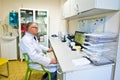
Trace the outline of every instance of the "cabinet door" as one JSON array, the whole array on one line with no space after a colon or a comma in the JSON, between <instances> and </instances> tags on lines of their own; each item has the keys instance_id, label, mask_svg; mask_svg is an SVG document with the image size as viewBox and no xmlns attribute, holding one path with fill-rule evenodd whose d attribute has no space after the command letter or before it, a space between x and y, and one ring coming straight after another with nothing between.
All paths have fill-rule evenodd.
<instances>
[{"instance_id":1,"label":"cabinet door","mask_svg":"<svg viewBox=\"0 0 120 80\"><path fill-rule=\"evenodd\" d=\"M95 6L96 8L105 9L118 10L120 10L120 6L119 6L120 4L120 0L95 0Z\"/></svg>"},{"instance_id":2,"label":"cabinet door","mask_svg":"<svg viewBox=\"0 0 120 80\"><path fill-rule=\"evenodd\" d=\"M23 36L26 30L26 25L28 22L32 22L33 20L33 10L27 9L20 9L20 30L21 34L20 32L21 36L19 37Z\"/></svg>"},{"instance_id":3,"label":"cabinet door","mask_svg":"<svg viewBox=\"0 0 120 80\"><path fill-rule=\"evenodd\" d=\"M37 11L36 9L35 14L35 22L38 23L38 28L39 26L38 33L38 38L39 42L45 46L48 46L48 11Z\"/></svg>"},{"instance_id":4,"label":"cabinet door","mask_svg":"<svg viewBox=\"0 0 120 80\"><path fill-rule=\"evenodd\" d=\"M10 48L6 47L9 46L8 42L6 42L2 40L1 41L1 57L4 58L8 59L9 61L9 52L8 54L9 51L7 50L11 48L9 47Z\"/></svg>"},{"instance_id":5,"label":"cabinet door","mask_svg":"<svg viewBox=\"0 0 120 80\"><path fill-rule=\"evenodd\" d=\"M20 9L20 28L21 34L20 32L21 36L21 37L25 34L26 30L26 24L29 22L34 22L38 23L39 30L38 31L38 39L43 45L48 46L48 11L41 10L41 11L33 9L34 10L30 9Z\"/></svg>"},{"instance_id":6,"label":"cabinet door","mask_svg":"<svg viewBox=\"0 0 120 80\"><path fill-rule=\"evenodd\" d=\"M84 70L75 71L66 73L66 80L112 80L112 77L113 73L112 75L113 65L111 64L109 65L97 66L93 68L91 68Z\"/></svg>"},{"instance_id":7,"label":"cabinet door","mask_svg":"<svg viewBox=\"0 0 120 80\"><path fill-rule=\"evenodd\" d=\"M77 0L70 0L70 16L72 16L77 15L77 14L79 11L79 6L78 8L79 4L78 5Z\"/></svg>"},{"instance_id":8,"label":"cabinet door","mask_svg":"<svg viewBox=\"0 0 120 80\"><path fill-rule=\"evenodd\" d=\"M111 10L109 9L114 10L119 10L120 8L119 3L120 5L120 0L77 0L79 4L79 8L80 10L79 11L81 12L93 9L108 9Z\"/></svg>"},{"instance_id":9,"label":"cabinet door","mask_svg":"<svg viewBox=\"0 0 120 80\"><path fill-rule=\"evenodd\" d=\"M65 18L70 17L70 0L69 0L65 2L63 6L63 17Z\"/></svg>"},{"instance_id":10,"label":"cabinet door","mask_svg":"<svg viewBox=\"0 0 120 80\"><path fill-rule=\"evenodd\" d=\"M92 9L93 7L94 9L95 2L94 4L95 0L77 0L77 2L79 6L78 5L79 9L79 12L81 12Z\"/></svg>"},{"instance_id":11,"label":"cabinet door","mask_svg":"<svg viewBox=\"0 0 120 80\"><path fill-rule=\"evenodd\" d=\"M8 48L9 58L11 60L16 60L17 58L17 50L16 39L12 41L11 40L11 44L10 42ZM11 49L10 50L10 48L11 48Z\"/></svg>"},{"instance_id":12,"label":"cabinet door","mask_svg":"<svg viewBox=\"0 0 120 80\"><path fill-rule=\"evenodd\" d=\"M16 39L15 39L11 41L9 41L1 40L2 44L1 42L1 57L5 58L9 60L16 60L17 58L17 50L16 46L17 48L16 43Z\"/></svg>"}]
</instances>

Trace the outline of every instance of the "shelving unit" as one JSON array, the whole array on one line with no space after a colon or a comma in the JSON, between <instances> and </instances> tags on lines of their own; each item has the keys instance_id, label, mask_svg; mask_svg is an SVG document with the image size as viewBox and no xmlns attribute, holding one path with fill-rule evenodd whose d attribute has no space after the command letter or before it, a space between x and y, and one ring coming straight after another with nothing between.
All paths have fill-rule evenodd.
<instances>
[{"instance_id":1,"label":"shelving unit","mask_svg":"<svg viewBox=\"0 0 120 80\"><path fill-rule=\"evenodd\" d=\"M25 34L26 30L26 24L29 22L36 22L38 25L38 35L37 38L38 36L38 41L45 46L48 46L48 29L49 31L48 26L48 11L46 10L30 9L24 8L20 8L19 11L19 42L24 34ZM20 55L20 59L22 57L21 53Z\"/></svg>"}]
</instances>

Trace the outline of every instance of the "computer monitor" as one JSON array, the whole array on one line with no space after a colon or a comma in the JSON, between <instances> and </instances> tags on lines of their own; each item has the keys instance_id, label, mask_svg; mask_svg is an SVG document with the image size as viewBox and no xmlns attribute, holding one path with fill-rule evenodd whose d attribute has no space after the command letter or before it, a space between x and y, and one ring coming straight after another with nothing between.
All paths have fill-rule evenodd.
<instances>
[{"instance_id":1,"label":"computer monitor","mask_svg":"<svg viewBox=\"0 0 120 80\"><path fill-rule=\"evenodd\" d=\"M75 43L81 46L84 44L85 39L84 32L75 31L74 40Z\"/></svg>"}]
</instances>

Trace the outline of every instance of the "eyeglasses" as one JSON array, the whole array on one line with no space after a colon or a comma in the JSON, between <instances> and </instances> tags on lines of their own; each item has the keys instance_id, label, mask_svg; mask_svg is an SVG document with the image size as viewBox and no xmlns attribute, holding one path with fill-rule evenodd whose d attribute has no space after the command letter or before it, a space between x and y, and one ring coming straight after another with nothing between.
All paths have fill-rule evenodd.
<instances>
[{"instance_id":1,"label":"eyeglasses","mask_svg":"<svg viewBox=\"0 0 120 80\"><path fill-rule=\"evenodd\" d=\"M34 28L38 29L38 27L32 27L30 28Z\"/></svg>"}]
</instances>

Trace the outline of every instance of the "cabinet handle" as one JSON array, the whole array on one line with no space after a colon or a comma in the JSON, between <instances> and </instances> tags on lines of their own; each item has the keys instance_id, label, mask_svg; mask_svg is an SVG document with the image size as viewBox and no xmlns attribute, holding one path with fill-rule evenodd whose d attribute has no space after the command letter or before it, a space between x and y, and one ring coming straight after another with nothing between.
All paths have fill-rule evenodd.
<instances>
[{"instance_id":1,"label":"cabinet handle","mask_svg":"<svg viewBox=\"0 0 120 80\"><path fill-rule=\"evenodd\" d=\"M76 11L79 12L79 7L77 3L76 6Z\"/></svg>"}]
</instances>

